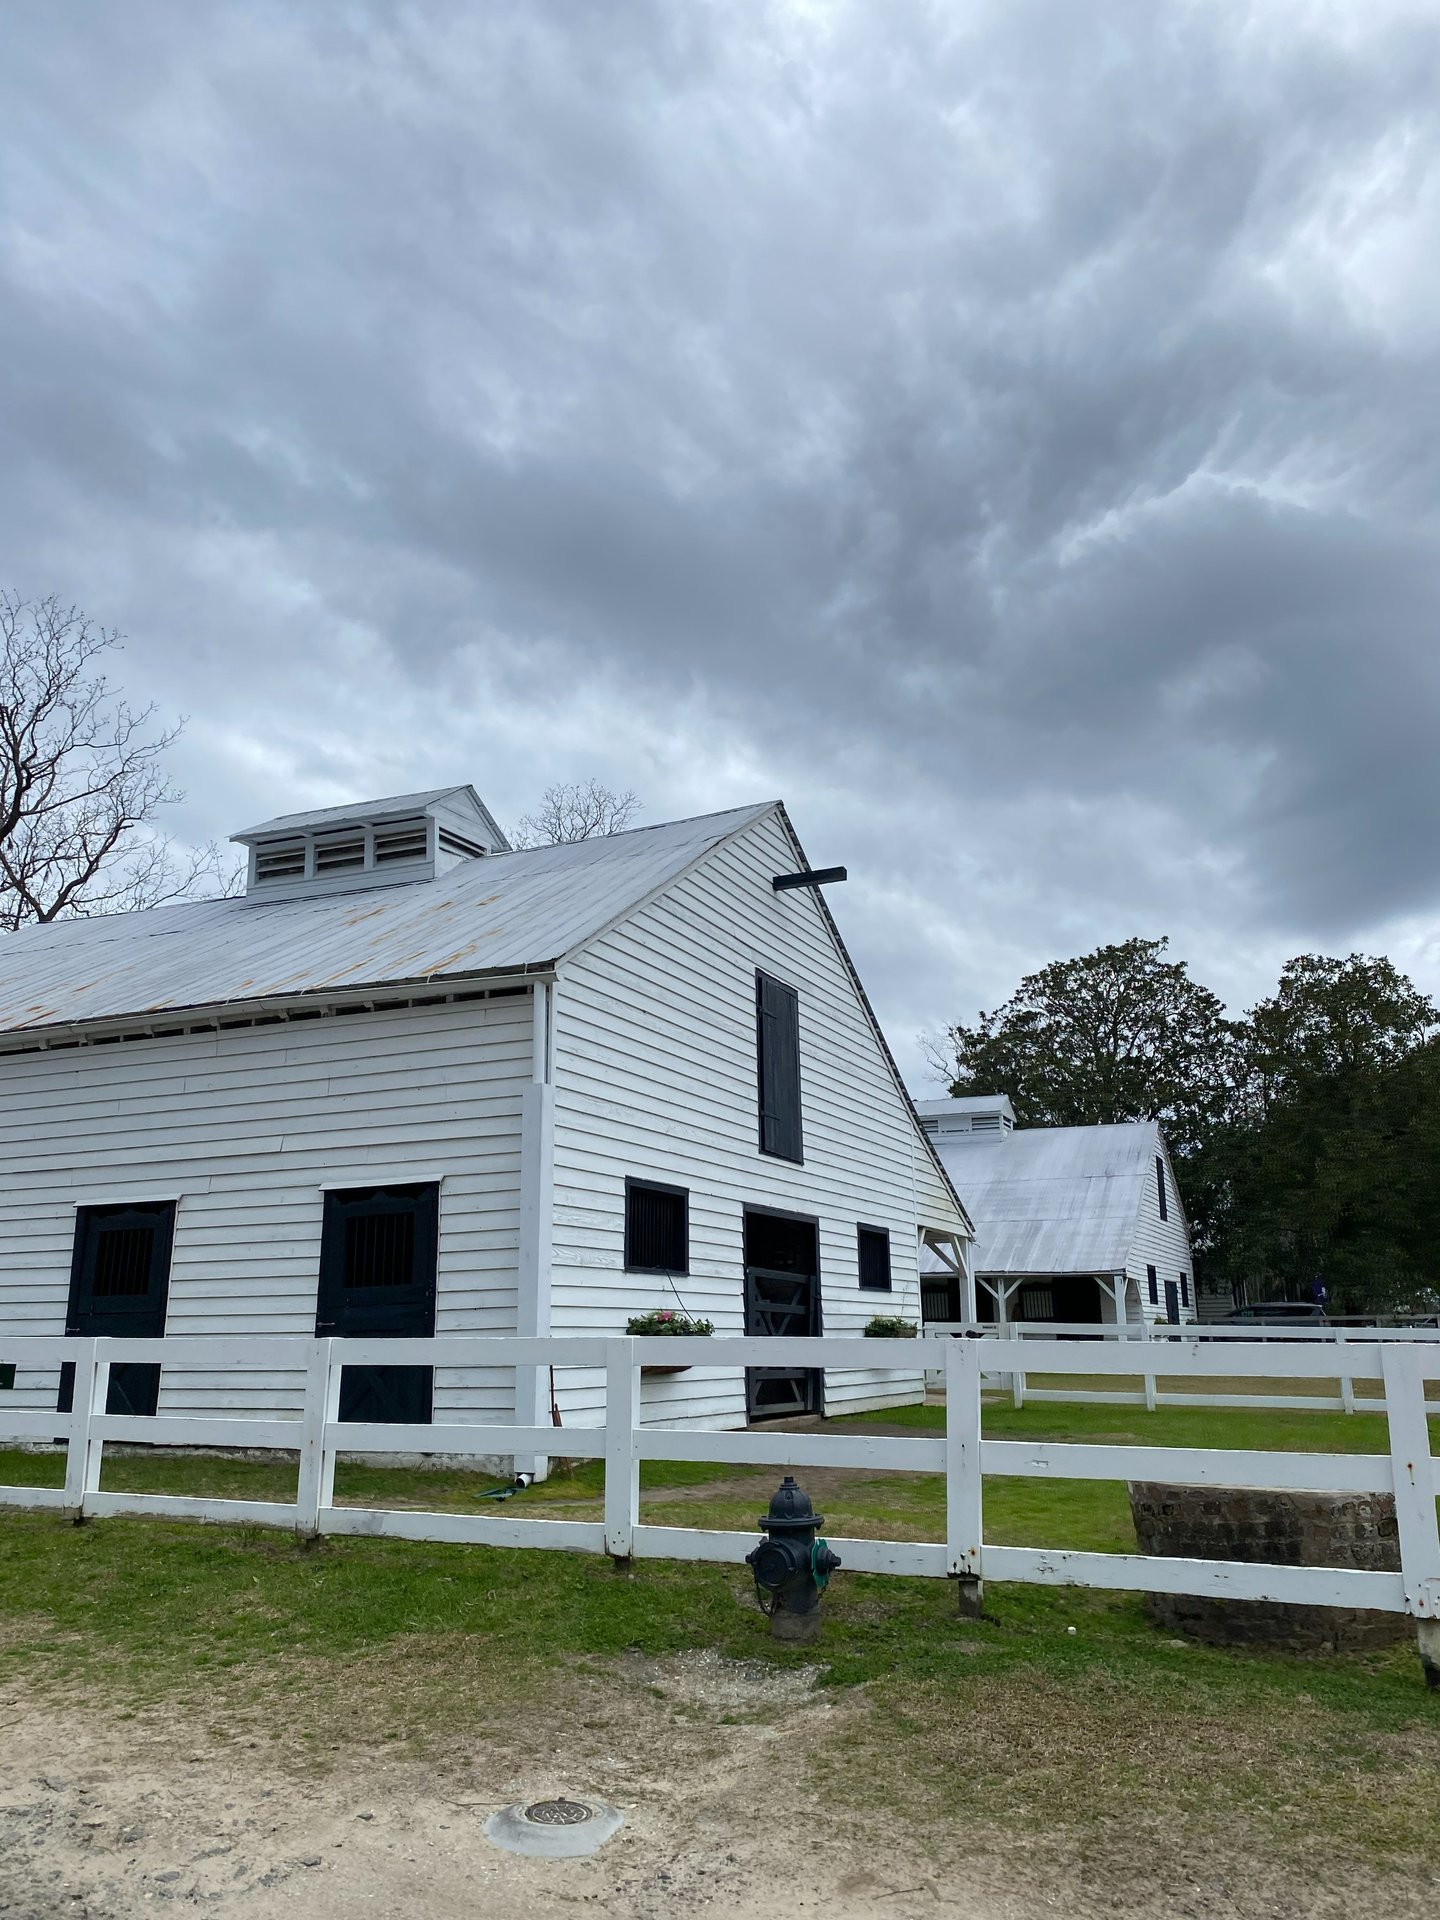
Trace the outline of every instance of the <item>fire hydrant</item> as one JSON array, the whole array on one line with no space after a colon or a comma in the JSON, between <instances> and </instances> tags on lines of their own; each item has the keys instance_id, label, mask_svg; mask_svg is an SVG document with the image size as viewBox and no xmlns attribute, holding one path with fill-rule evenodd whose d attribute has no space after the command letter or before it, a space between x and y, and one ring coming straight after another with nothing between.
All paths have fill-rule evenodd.
<instances>
[{"instance_id":1,"label":"fire hydrant","mask_svg":"<svg viewBox=\"0 0 1440 1920\"><path fill-rule=\"evenodd\" d=\"M773 1638L806 1644L819 1638L820 1626L819 1600L831 1574L842 1564L827 1542L818 1537L824 1516L815 1513L810 1499L788 1473L759 1522L767 1537L745 1558L752 1571L761 1608L770 1618Z\"/></svg>"}]
</instances>

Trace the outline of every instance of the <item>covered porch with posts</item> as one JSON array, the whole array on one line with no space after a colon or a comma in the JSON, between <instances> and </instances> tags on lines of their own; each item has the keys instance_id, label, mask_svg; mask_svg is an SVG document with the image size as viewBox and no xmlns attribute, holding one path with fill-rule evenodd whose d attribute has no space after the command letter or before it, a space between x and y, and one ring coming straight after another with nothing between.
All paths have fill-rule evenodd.
<instances>
[{"instance_id":1,"label":"covered porch with posts","mask_svg":"<svg viewBox=\"0 0 1440 1920\"><path fill-rule=\"evenodd\" d=\"M922 1309L925 1325L983 1322L999 1326L1042 1323L1112 1325L1139 1322L1144 1316L1137 1283L1123 1272L1039 1275L1032 1273L966 1275L960 1267L948 1265L944 1271L926 1271L922 1276ZM938 1258L943 1258L939 1248L931 1248Z\"/></svg>"}]
</instances>

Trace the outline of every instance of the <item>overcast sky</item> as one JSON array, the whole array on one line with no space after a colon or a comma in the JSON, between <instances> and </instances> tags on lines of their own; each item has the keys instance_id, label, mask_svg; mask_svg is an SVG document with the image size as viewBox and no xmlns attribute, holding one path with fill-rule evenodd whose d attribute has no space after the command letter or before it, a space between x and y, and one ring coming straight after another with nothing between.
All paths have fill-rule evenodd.
<instances>
[{"instance_id":1,"label":"overcast sky","mask_svg":"<svg viewBox=\"0 0 1440 1920\"><path fill-rule=\"evenodd\" d=\"M0 72L0 583L73 601L127 633L126 685L191 718L175 767L190 796L176 826L201 842L279 811L466 779L511 823L551 781L592 775L641 794L647 821L783 796L814 863L850 866L830 899L916 1092L931 1093L916 1035L998 1003L1028 968L1110 939L1159 934L1234 1006L1254 1000L1294 951L1387 950L1440 991L1440 15L1432 2L956 4L490 0L471 6L10 0Z\"/></svg>"}]
</instances>

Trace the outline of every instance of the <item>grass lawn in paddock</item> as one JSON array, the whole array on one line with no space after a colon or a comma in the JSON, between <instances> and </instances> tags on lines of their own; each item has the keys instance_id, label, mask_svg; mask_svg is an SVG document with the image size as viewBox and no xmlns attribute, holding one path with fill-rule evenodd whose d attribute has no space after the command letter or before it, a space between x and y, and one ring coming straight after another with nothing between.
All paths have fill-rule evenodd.
<instances>
[{"instance_id":1,"label":"grass lawn in paddock","mask_svg":"<svg viewBox=\"0 0 1440 1920\"><path fill-rule=\"evenodd\" d=\"M276 1530L113 1517L77 1527L52 1514L0 1511L0 1682L9 1698L93 1699L115 1716L182 1706L229 1740L241 1727L302 1767L332 1765L336 1750L384 1741L421 1755L564 1714L581 1680L594 1712L627 1663L706 1650L723 1658L817 1670L820 1697L851 1701L838 1732L796 1750L796 1778L827 1805L861 1805L934 1840L977 1820L1097 1845L1130 1845L1140 1804L1224 1848L1239 1830L1297 1868L1317 1845L1378 1872L1440 1873L1433 1786L1440 1757L1440 1699L1426 1693L1413 1649L1334 1660L1223 1653L1175 1641L1150 1624L1140 1596L990 1584L984 1622L960 1621L948 1582L841 1574L829 1592L820 1652L779 1649L769 1638L743 1568L645 1561L620 1577L604 1557L353 1538L303 1544ZM1295 1450L1384 1451L1383 1419L1339 1414L990 1404L984 1415L989 1436ZM1122 1551L1134 1546L1123 1483L988 1480L986 1533L990 1541ZM798 1474L826 1511L828 1533L937 1539L944 1528L941 1478L825 1469ZM777 1470L653 1463L642 1470L643 1515L651 1522L752 1529L778 1478ZM293 1463L135 1454L106 1457L106 1487L267 1499L293 1495ZM483 1474L341 1463L336 1474L340 1502L482 1511ZM504 1505L502 1513L598 1514L604 1469L587 1462ZM836 1430L938 1431L945 1411L933 1404L835 1422ZM58 1483L57 1456L0 1454L0 1482ZM613 1741L624 1747L628 1712L616 1691Z\"/></svg>"}]
</instances>

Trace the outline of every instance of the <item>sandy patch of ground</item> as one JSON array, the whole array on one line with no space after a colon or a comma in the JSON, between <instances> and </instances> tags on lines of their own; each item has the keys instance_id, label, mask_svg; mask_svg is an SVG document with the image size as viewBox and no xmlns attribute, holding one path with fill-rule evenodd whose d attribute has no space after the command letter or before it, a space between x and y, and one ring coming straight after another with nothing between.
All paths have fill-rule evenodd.
<instances>
[{"instance_id":1,"label":"sandy patch of ground","mask_svg":"<svg viewBox=\"0 0 1440 1920\"><path fill-rule=\"evenodd\" d=\"M509 1710L427 1759L352 1739L305 1747L258 1712L217 1714L217 1701L149 1707L126 1719L97 1700L43 1701L10 1684L0 1709L0 1913L7 1920L123 1920L177 1910L240 1920L476 1920L549 1920L587 1906L625 1920L665 1920L703 1910L747 1920L795 1920L824 1913L862 1920L1023 1920L1062 1912L1071 1920L1122 1914L1153 1920L1408 1920L1440 1909L1440 1889L1347 1872L1344 1885L1305 1884L1261 1858L1170 1848L1161 1867L1115 1870L1062 1839L1028 1840L966 1825L962 1806L949 1828L918 1831L821 1802L801 1788L797 1755L844 1734L872 1709L862 1693L815 1692L813 1669L777 1669L701 1653L624 1661L557 1676L552 1698ZM498 1851L483 1836L484 1819L499 1805L564 1793L605 1798L623 1809L626 1827L591 1860L534 1862Z\"/></svg>"}]
</instances>

